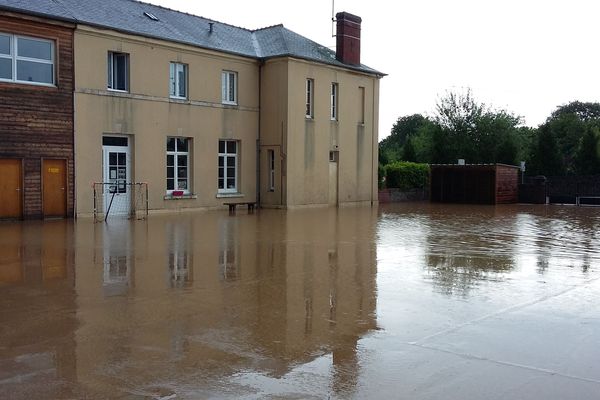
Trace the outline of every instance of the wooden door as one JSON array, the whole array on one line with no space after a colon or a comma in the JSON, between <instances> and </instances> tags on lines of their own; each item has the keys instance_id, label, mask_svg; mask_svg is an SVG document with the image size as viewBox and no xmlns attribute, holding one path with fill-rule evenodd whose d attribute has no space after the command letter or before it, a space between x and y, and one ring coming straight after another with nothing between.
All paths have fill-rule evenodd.
<instances>
[{"instance_id":1,"label":"wooden door","mask_svg":"<svg viewBox=\"0 0 600 400\"><path fill-rule=\"evenodd\" d=\"M21 218L22 214L22 163L20 159L0 159L0 218Z\"/></svg>"},{"instance_id":2,"label":"wooden door","mask_svg":"<svg viewBox=\"0 0 600 400\"><path fill-rule=\"evenodd\" d=\"M45 159L42 166L43 174L43 211L44 217L66 217L67 191L66 160Z\"/></svg>"}]
</instances>

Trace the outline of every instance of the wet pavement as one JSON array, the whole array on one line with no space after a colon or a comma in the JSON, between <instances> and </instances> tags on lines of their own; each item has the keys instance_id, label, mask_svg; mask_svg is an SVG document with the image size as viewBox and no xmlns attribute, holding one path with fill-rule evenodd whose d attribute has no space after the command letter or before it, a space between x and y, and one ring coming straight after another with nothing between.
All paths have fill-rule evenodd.
<instances>
[{"instance_id":1,"label":"wet pavement","mask_svg":"<svg viewBox=\"0 0 600 400\"><path fill-rule=\"evenodd\" d=\"M329 399L363 398L412 399L600 399L600 208L547 206L468 206L419 203L348 209L262 210L251 216L242 211L232 217L221 211L151 216L147 221L112 221L94 224L91 220L0 222L0 399L167 399L240 398Z\"/></svg>"}]
</instances>

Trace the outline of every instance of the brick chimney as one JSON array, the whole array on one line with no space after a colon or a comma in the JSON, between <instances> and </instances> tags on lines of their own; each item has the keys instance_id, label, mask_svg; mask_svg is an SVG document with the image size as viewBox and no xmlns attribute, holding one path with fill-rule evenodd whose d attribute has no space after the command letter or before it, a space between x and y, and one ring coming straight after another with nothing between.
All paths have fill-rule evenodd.
<instances>
[{"instance_id":1,"label":"brick chimney","mask_svg":"<svg viewBox=\"0 0 600 400\"><path fill-rule=\"evenodd\" d=\"M340 12L336 14L337 25L336 44L336 59L341 62L347 64L356 65L360 65L360 44L361 18L352 14L345 12Z\"/></svg>"}]
</instances>

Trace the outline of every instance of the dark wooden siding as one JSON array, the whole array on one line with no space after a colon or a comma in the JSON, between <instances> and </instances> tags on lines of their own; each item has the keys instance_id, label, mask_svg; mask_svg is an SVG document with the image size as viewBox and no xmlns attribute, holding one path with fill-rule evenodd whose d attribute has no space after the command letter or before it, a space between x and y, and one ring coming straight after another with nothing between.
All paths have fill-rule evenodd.
<instances>
[{"instance_id":1,"label":"dark wooden siding","mask_svg":"<svg viewBox=\"0 0 600 400\"><path fill-rule=\"evenodd\" d=\"M36 37L53 40L55 45L55 71L56 87L48 87L6 82L0 82L0 158L22 158L24 167L23 216L27 218L38 218L42 216L41 164L42 158L58 158L67 160L67 178L68 182L67 211L69 216L73 216L74 196L74 181L73 110L74 68L73 55L73 27L48 23L41 20L0 13L0 32Z\"/></svg>"},{"instance_id":2,"label":"dark wooden siding","mask_svg":"<svg viewBox=\"0 0 600 400\"><path fill-rule=\"evenodd\" d=\"M516 203L518 199L518 167L495 164L496 165L432 165L430 179L430 200L436 202L483 204Z\"/></svg>"}]
</instances>

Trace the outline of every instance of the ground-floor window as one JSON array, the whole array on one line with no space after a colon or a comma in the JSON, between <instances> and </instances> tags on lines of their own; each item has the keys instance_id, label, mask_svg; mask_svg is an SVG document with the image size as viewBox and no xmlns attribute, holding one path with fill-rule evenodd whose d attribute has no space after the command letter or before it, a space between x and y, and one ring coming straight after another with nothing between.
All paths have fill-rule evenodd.
<instances>
[{"instance_id":1,"label":"ground-floor window","mask_svg":"<svg viewBox=\"0 0 600 400\"><path fill-rule=\"evenodd\" d=\"M173 137L169 137L167 140L167 193L171 194L175 191L181 191L184 193L190 193L190 176L189 172L190 152L189 154L191 140L189 138Z\"/></svg>"},{"instance_id":2,"label":"ground-floor window","mask_svg":"<svg viewBox=\"0 0 600 400\"><path fill-rule=\"evenodd\" d=\"M238 176L237 165L238 167L239 142L235 140L219 140L218 157L218 193L238 193Z\"/></svg>"},{"instance_id":3,"label":"ground-floor window","mask_svg":"<svg viewBox=\"0 0 600 400\"><path fill-rule=\"evenodd\" d=\"M269 191L274 191L275 189L275 154L274 150L268 150L268 154L269 176Z\"/></svg>"}]
</instances>

